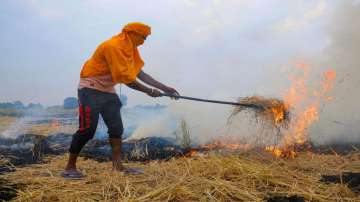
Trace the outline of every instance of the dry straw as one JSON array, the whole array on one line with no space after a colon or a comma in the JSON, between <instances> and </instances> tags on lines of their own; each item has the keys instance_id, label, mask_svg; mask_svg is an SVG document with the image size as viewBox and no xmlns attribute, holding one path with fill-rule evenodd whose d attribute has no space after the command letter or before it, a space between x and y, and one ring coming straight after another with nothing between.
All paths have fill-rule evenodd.
<instances>
[{"instance_id":1,"label":"dry straw","mask_svg":"<svg viewBox=\"0 0 360 202\"><path fill-rule=\"evenodd\" d=\"M279 99L273 98L265 98L261 96L254 96L250 97L238 98L238 103L243 104L241 105L235 106L229 118L229 122L235 116L239 113L245 111L253 112L255 120L259 122L265 126L269 126L277 128L283 127L287 127L289 123L290 119L289 114L290 116L289 106L283 101ZM243 105L258 106L253 108L241 106Z\"/></svg>"},{"instance_id":2,"label":"dry straw","mask_svg":"<svg viewBox=\"0 0 360 202\"><path fill-rule=\"evenodd\" d=\"M80 159L79 166L86 174L86 179L75 181L61 179L58 175L65 165L66 156L59 156L49 159L50 163L21 168L15 172L7 174L6 178L11 181L26 184L19 192L15 201L144 201L262 201L267 197L276 195L285 196L291 196L296 195L304 198L308 201L359 201L359 195L356 194L344 184L327 184L319 181L322 174L330 174L337 175L344 171L360 172L360 154L356 153L344 157L332 155L313 155L301 154L295 159L276 159L265 153L257 154L251 152L239 155L223 156L212 154L204 157L172 159L168 161L152 161L146 164L136 163L129 163L128 166L144 169L144 175L127 175L111 172L111 162L99 163L92 160Z\"/></svg>"}]
</instances>

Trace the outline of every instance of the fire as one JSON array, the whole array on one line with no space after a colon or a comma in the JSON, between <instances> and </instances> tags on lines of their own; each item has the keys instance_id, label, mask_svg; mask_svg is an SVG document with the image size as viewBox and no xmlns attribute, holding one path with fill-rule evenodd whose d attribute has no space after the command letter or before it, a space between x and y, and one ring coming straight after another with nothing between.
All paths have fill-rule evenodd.
<instances>
[{"instance_id":1,"label":"fire","mask_svg":"<svg viewBox=\"0 0 360 202\"><path fill-rule=\"evenodd\" d=\"M277 158L295 158L297 155L297 153L293 150L292 149L280 148L273 146L267 146L269 147L265 147L265 151L273 153Z\"/></svg>"},{"instance_id":2,"label":"fire","mask_svg":"<svg viewBox=\"0 0 360 202\"><path fill-rule=\"evenodd\" d=\"M264 150L271 153L278 158L295 158L298 154L295 152L300 148L301 150L306 149L311 156L311 152L308 149L312 147L309 138L308 130L313 124L319 120L319 114L321 103L329 101L333 98L328 96L328 92L333 88L334 81L336 77L336 72L332 70L327 71L322 74L322 80L315 86L310 86L311 66L304 63L299 63L295 65L298 74L291 74L290 79L292 83L291 87L283 98L284 101L277 99L265 99L259 96L248 97L240 101L240 103L261 103L267 107L265 111L262 115L266 117L278 129L280 140L274 145L265 146ZM200 146L200 149L190 149L185 156L190 157L196 156L202 153L213 150L222 151L247 151L256 147L250 144L245 144L233 139L225 138L215 140L209 144ZM236 108L235 113L238 113L243 108ZM291 121L289 118L291 115Z\"/></svg>"},{"instance_id":3,"label":"fire","mask_svg":"<svg viewBox=\"0 0 360 202\"><path fill-rule=\"evenodd\" d=\"M270 146L265 148L266 151L271 152L277 157L295 157L296 153L293 149L289 149L293 145L302 145L309 139L308 130L315 122L319 120L319 110L322 103L333 99L326 94L333 88L333 84L336 77L336 72L332 70L326 71L323 75L320 85L320 89L314 89L309 86L309 81L311 66L304 63L300 63L295 65L301 72L301 76L291 75L290 80L292 81L292 85L288 92L284 97L285 101L291 108L293 112L289 129L285 133L280 143L281 147ZM273 113L277 115L277 112Z\"/></svg>"},{"instance_id":4,"label":"fire","mask_svg":"<svg viewBox=\"0 0 360 202\"><path fill-rule=\"evenodd\" d=\"M289 94L285 98L286 102L294 108L296 113L297 113L293 122L290 127L290 131L285 136L283 144L285 145L298 144L303 144L308 138L307 129L314 123L319 119L319 112L320 104L325 100L326 102L326 94L331 90L333 86L333 82L336 76L336 72L331 70L324 73L323 81L321 82L321 86L320 90L310 89L310 87L306 85L309 74L310 66L303 64L299 67L303 69L303 77L295 78L294 82ZM309 92L313 92L312 97Z\"/></svg>"},{"instance_id":5,"label":"fire","mask_svg":"<svg viewBox=\"0 0 360 202\"><path fill-rule=\"evenodd\" d=\"M275 128L287 127L289 120L289 106L282 100L275 98L267 98L260 96L253 96L247 97L239 98L239 103L244 105L248 105L257 106L257 111L252 108L252 112L256 120L261 123L269 126ZM235 107L234 107L233 111L230 116L230 120L234 116L240 112L245 110L249 110L249 108L240 105Z\"/></svg>"},{"instance_id":6,"label":"fire","mask_svg":"<svg viewBox=\"0 0 360 202\"><path fill-rule=\"evenodd\" d=\"M288 112L289 106L286 104L282 104L284 105L278 105L278 107L275 107L271 108L271 113L273 117L274 115L275 126L278 126L285 121L287 120L285 120L288 115L289 114L285 114L285 112Z\"/></svg>"},{"instance_id":7,"label":"fire","mask_svg":"<svg viewBox=\"0 0 360 202\"><path fill-rule=\"evenodd\" d=\"M198 154L198 150L193 148L192 148L188 151L187 152L185 155L185 157L193 157L197 155Z\"/></svg>"}]
</instances>

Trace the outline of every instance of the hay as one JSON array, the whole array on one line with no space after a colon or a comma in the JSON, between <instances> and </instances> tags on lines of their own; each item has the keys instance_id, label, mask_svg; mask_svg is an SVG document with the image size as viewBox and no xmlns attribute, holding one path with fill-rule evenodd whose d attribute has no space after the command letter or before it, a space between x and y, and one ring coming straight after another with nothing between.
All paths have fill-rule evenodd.
<instances>
[{"instance_id":1,"label":"hay","mask_svg":"<svg viewBox=\"0 0 360 202\"><path fill-rule=\"evenodd\" d=\"M289 114L290 114L289 110L289 106L283 101L279 99L273 98L266 98L259 96L253 96L251 97L239 98L237 102L243 105L253 106L255 107L249 107L238 105L240 106L235 106L229 118L230 121L235 116L239 113L244 111L248 111L253 112L255 120L262 123L262 124L277 128L283 127L287 127L290 120Z\"/></svg>"},{"instance_id":2,"label":"hay","mask_svg":"<svg viewBox=\"0 0 360 202\"><path fill-rule=\"evenodd\" d=\"M111 162L101 163L89 160L80 159L79 165L86 173L86 179L78 181L68 181L58 177L59 172L63 169L66 161L66 156L59 156L52 159L49 164L35 165L25 168L20 168L15 172L6 175L7 179L14 182L21 182L27 185L19 190L18 195L15 201L141 201L261 201L270 196L291 196L296 195L304 198L308 201L359 201L359 197L344 184L327 184L320 181L321 174L338 174L345 170L355 172L360 172L360 157L359 153L343 157L332 155L311 155L301 154L295 159L275 159L265 153L258 154L248 153L240 155L222 156L213 154L207 157L173 159L169 161L152 161L146 164L130 163L126 166L142 168L146 174L140 175L126 175L110 172Z\"/></svg>"}]
</instances>

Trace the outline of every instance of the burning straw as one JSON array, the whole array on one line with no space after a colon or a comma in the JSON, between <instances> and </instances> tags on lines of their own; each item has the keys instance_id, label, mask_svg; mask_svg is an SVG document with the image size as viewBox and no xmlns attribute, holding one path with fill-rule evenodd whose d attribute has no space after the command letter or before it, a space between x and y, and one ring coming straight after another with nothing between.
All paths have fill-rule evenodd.
<instances>
[{"instance_id":1,"label":"burning straw","mask_svg":"<svg viewBox=\"0 0 360 202\"><path fill-rule=\"evenodd\" d=\"M267 125L277 128L283 127L287 127L289 123L290 119L289 114L289 106L283 101L279 99L271 98L265 98L261 96L253 96L251 97L239 98L237 102L241 105L235 106L229 118L230 121L235 116L239 113L244 111L253 112L256 121L261 123ZM252 105L254 107L248 107Z\"/></svg>"}]
</instances>

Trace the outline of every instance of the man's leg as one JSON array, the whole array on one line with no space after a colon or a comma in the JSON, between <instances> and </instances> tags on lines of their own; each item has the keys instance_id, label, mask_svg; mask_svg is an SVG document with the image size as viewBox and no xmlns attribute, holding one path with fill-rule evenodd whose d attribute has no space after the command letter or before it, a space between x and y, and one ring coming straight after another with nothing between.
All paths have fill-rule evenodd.
<instances>
[{"instance_id":1,"label":"man's leg","mask_svg":"<svg viewBox=\"0 0 360 202\"><path fill-rule=\"evenodd\" d=\"M105 123L108 127L109 141L111 145L112 149L112 153L113 169L119 171L121 171L123 168L121 160L121 147L122 141L123 125L120 112L121 104L119 97L115 94L111 95L108 95L107 105L102 108L101 114Z\"/></svg>"},{"instance_id":2,"label":"man's leg","mask_svg":"<svg viewBox=\"0 0 360 202\"><path fill-rule=\"evenodd\" d=\"M69 156L67 164L65 168L65 170L69 171L71 170L75 170L77 169L76 164L77 159L78 155L79 154L73 154L69 153Z\"/></svg>"},{"instance_id":3,"label":"man's leg","mask_svg":"<svg viewBox=\"0 0 360 202\"><path fill-rule=\"evenodd\" d=\"M109 138L110 143L112 148L112 155L113 169L119 171L123 170L123 168L121 160L121 146L122 142L121 138Z\"/></svg>"},{"instance_id":4,"label":"man's leg","mask_svg":"<svg viewBox=\"0 0 360 202\"><path fill-rule=\"evenodd\" d=\"M96 92L90 91L89 93L87 89L80 90L78 95L79 99L79 128L73 136L71 144L69 150L69 158L67 164L65 168L66 171L76 171L76 163L78 155L87 142L92 139L96 131L99 115L99 110L97 106L95 97L92 95Z\"/></svg>"}]
</instances>

